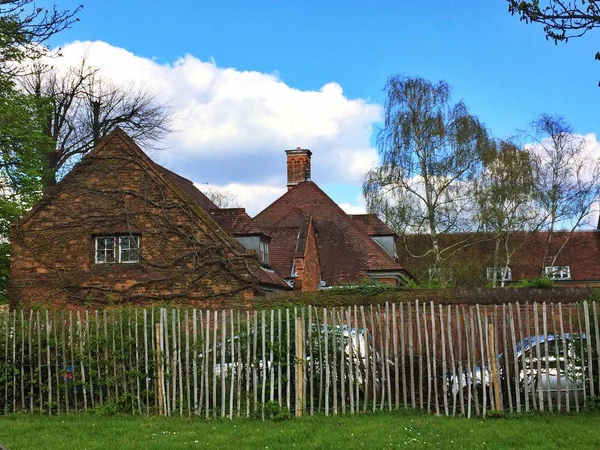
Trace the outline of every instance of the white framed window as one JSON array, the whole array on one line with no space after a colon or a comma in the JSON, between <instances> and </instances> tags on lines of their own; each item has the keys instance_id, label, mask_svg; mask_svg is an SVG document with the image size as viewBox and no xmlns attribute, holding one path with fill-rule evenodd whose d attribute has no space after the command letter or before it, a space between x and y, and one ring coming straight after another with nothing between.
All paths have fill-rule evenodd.
<instances>
[{"instance_id":1,"label":"white framed window","mask_svg":"<svg viewBox=\"0 0 600 450\"><path fill-rule=\"evenodd\" d=\"M108 263L135 263L139 262L140 256L140 237L135 235L127 235L125 236L99 236L95 237L95 262L99 264Z\"/></svg>"},{"instance_id":2,"label":"white framed window","mask_svg":"<svg viewBox=\"0 0 600 450\"><path fill-rule=\"evenodd\" d=\"M119 236L119 262L124 263L134 263L139 262L139 236Z\"/></svg>"},{"instance_id":3,"label":"white framed window","mask_svg":"<svg viewBox=\"0 0 600 450\"><path fill-rule=\"evenodd\" d=\"M259 255L260 263L264 265L269 266L270 264L269 243L266 241L261 239L259 243Z\"/></svg>"},{"instance_id":4,"label":"white framed window","mask_svg":"<svg viewBox=\"0 0 600 450\"><path fill-rule=\"evenodd\" d=\"M571 280L570 266L544 266L544 276L553 280Z\"/></svg>"},{"instance_id":5,"label":"white framed window","mask_svg":"<svg viewBox=\"0 0 600 450\"><path fill-rule=\"evenodd\" d=\"M510 266L505 268L503 267L496 267L498 268L490 267L486 267L486 280L494 280L494 274L496 274L495 280L501 281L504 273L504 281L512 281L512 274Z\"/></svg>"},{"instance_id":6,"label":"white framed window","mask_svg":"<svg viewBox=\"0 0 600 450\"><path fill-rule=\"evenodd\" d=\"M112 263L116 262L116 237L112 236L102 236L100 237L96 237L95 241L96 245L96 263Z\"/></svg>"}]
</instances>

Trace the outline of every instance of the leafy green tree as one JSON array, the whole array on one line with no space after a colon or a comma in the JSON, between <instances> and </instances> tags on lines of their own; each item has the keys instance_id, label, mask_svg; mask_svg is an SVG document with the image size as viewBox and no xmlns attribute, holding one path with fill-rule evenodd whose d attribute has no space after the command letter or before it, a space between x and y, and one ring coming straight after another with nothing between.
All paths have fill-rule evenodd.
<instances>
[{"instance_id":1,"label":"leafy green tree","mask_svg":"<svg viewBox=\"0 0 600 450\"><path fill-rule=\"evenodd\" d=\"M585 225L589 225L600 195L600 160L587 152L585 138L575 134L570 126L563 117L543 114L533 124L533 133L526 135L533 140L531 151L536 181L536 208L545 215L542 226L547 233L546 243L542 266L554 266L559 255L568 243L573 232ZM552 240L557 229L565 229L570 233L558 248L554 248Z\"/></svg>"},{"instance_id":2,"label":"leafy green tree","mask_svg":"<svg viewBox=\"0 0 600 450\"><path fill-rule=\"evenodd\" d=\"M522 21L542 24L547 37L557 42L563 41L567 42L570 38L582 36L592 29L600 26L600 5L594 0L576 0L572 1L558 0L548 0L544 1L536 0L527 1L519 0L508 0L510 13L519 16Z\"/></svg>"},{"instance_id":3,"label":"leafy green tree","mask_svg":"<svg viewBox=\"0 0 600 450\"><path fill-rule=\"evenodd\" d=\"M566 42L570 39L579 37L596 28L600 27L600 4L594 0L541 0L533 0L529 1L519 0L508 0L509 12L513 15L519 16L521 20L527 23L538 23L542 25L547 39L552 39L555 43ZM600 52L596 52L595 59L600 61Z\"/></svg>"},{"instance_id":4,"label":"leafy green tree","mask_svg":"<svg viewBox=\"0 0 600 450\"><path fill-rule=\"evenodd\" d=\"M484 169L476 180L474 186L474 197L477 208L477 217L483 231L492 235L494 242L494 250L491 283L495 287L498 283L503 287L509 269L512 256L523 244L527 240L521 235L518 240L512 239L514 233L536 231L540 222L540 215L534 206L535 192L535 183L534 170L530 153L517 147L513 142L503 140L495 143L491 146L491 150L486 158Z\"/></svg>"},{"instance_id":5,"label":"leafy green tree","mask_svg":"<svg viewBox=\"0 0 600 450\"><path fill-rule=\"evenodd\" d=\"M402 236L409 234L427 234L430 239L429 248L420 257L433 256L433 266L430 271L431 277L439 278L443 272L442 266L445 255L455 251L464 243L458 242L444 248L439 238L440 234L463 231L472 228L472 197L470 187L482 167L483 156L489 149L489 137L485 128L476 117L470 114L463 102L451 103L450 85L442 81L437 83L421 78L413 78L396 75L389 78L385 89L386 93L384 125L378 136L378 148L382 165L366 173L363 190L369 210L379 215Z\"/></svg>"},{"instance_id":6,"label":"leafy green tree","mask_svg":"<svg viewBox=\"0 0 600 450\"><path fill-rule=\"evenodd\" d=\"M68 27L77 20L75 16L81 7L77 7L74 11L42 8L37 6L32 0L0 0L0 299L4 298L10 259L9 229L12 222L30 208L41 197L41 183L45 158L51 147L43 131L49 105L46 98L33 98L16 89L15 81L22 73L22 62L28 58L36 58L46 54L47 50L45 43L50 37Z\"/></svg>"},{"instance_id":7,"label":"leafy green tree","mask_svg":"<svg viewBox=\"0 0 600 450\"><path fill-rule=\"evenodd\" d=\"M4 85L0 85L0 298L4 296L10 258L10 248L9 235L11 223L25 213L41 198L43 169L46 154L52 143L43 133L44 110L48 107L43 102L32 98L15 89L9 82L4 81Z\"/></svg>"},{"instance_id":8,"label":"leafy green tree","mask_svg":"<svg viewBox=\"0 0 600 450\"><path fill-rule=\"evenodd\" d=\"M36 59L46 54L48 49L45 44L51 36L69 27L78 20L75 15L84 7L79 5L75 10L58 10L55 5L51 8L40 7L32 0L0 0L0 76L9 77L9 79L19 72L20 67L17 63L27 58Z\"/></svg>"}]
</instances>

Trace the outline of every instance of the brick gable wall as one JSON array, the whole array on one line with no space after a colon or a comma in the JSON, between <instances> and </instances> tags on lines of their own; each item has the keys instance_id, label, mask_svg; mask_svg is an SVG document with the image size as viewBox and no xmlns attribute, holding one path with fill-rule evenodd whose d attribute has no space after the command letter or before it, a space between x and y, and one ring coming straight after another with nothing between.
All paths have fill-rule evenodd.
<instances>
[{"instance_id":1,"label":"brick gable wall","mask_svg":"<svg viewBox=\"0 0 600 450\"><path fill-rule=\"evenodd\" d=\"M100 149L84 159L34 211L13 226L11 238L12 263L9 284L9 296L13 307L38 303L56 306L70 304L101 305L126 302L165 301L218 307L223 301L246 301L253 297L258 279L258 262L253 254L244 250L233 238L228 238L209 216L156 171L151 163L124 133L119 131L111 135ZM139 234L141 242L141 262L132 264L95 264L95 235Z\"/></svg>"}]
</instances>

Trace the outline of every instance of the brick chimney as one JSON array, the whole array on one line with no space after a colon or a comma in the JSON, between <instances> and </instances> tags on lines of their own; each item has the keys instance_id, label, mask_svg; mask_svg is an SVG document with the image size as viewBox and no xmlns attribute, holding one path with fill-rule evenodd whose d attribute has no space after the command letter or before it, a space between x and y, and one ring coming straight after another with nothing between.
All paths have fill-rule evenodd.
<instances>
[{"instance_id":1,"label":"brick chimney","mask_svg":"<svg viewBox=\"0 0 600 450\"><path fill-rule=\"evenodd\" d=\"M286 150L287 160L287 182L288 190L299 183L311 179L311 158L312 152L309 150L298 147L293 150Z\"/></svg>"}]
</instances>

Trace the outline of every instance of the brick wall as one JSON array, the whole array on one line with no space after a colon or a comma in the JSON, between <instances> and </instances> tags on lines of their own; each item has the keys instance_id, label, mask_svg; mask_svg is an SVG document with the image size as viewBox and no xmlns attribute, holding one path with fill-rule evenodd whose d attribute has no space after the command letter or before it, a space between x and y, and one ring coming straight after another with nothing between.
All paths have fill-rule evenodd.
<instances>
[{"instance_id":1,"label":"brick wall","mask_svg":"<svg viewBox=\"0 0 600 450\"><path fill-rule=\"evenodd\" d=\"M74 305L102 305L127 302L163 301L217 306L222 302L234 298L247 303L254 295L258 271L257 259L231 238L227 237L208 216L172 185L121 131L112 135L103 146L78 165L32 213L13 226L11 238L12 263L8 289L11 306L38 304L57 306ZM96 264L95 259L95 236L133 233L140 236L141 262L130 264L118 263Z\"/></svg>"},{"instance_id":2,"label":"brick wall","mask_svg":"<svg viewBox=\"0 0 600 450\"><path fill-rule=\"evenodd\" d=\"M303 291L317 291L321 280L320 263L313 222L311 220L308 227L304 252L303 257L295 257L295 264L297 276L295 286L300 286L296 289Z\"/></svg>"}]
</instances>

